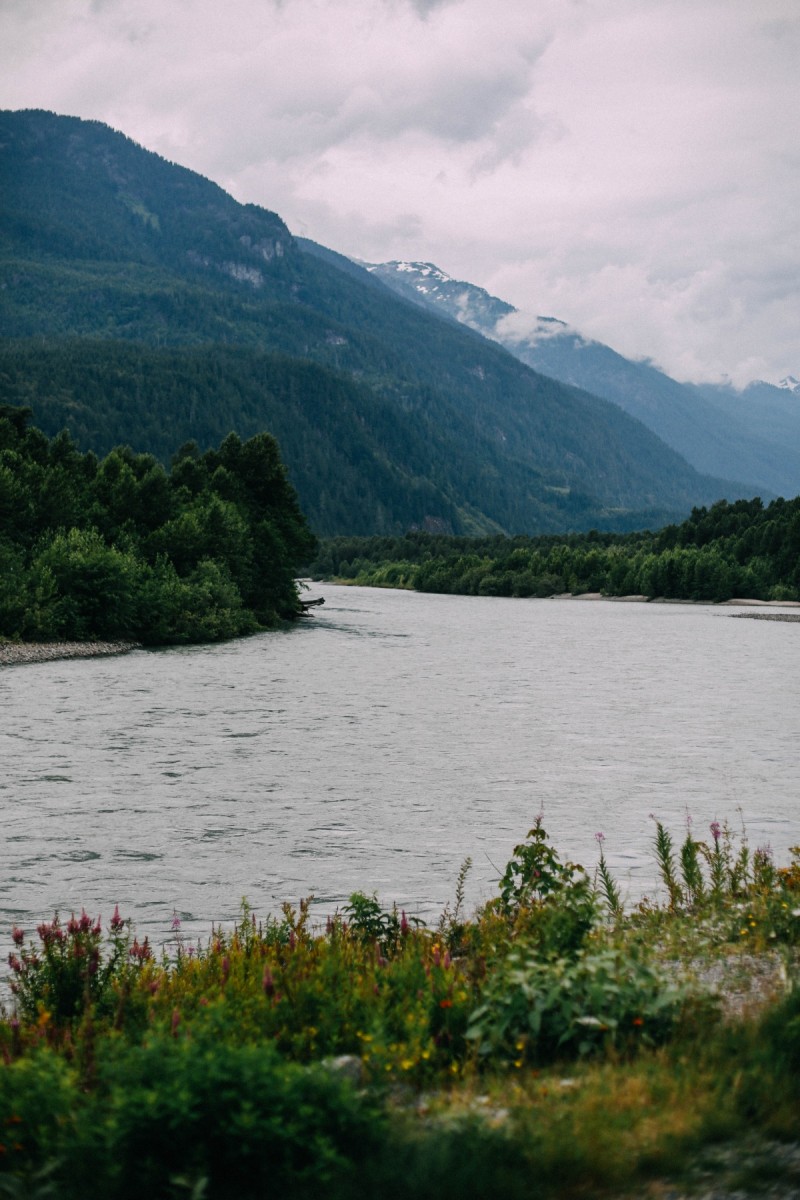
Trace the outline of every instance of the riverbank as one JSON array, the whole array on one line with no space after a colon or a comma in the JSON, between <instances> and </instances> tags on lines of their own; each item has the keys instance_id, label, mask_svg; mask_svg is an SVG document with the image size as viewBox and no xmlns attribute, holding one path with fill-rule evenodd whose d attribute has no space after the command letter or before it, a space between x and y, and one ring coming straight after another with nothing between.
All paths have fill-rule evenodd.
<instances>
[{"instance_id":1,"label":"riverbank","mask_svg":"<svg viewBox=\"0 0 800 1200\"><path fill-rule=\"evenodd\" d=\"M116 642L93 641L89 642L62 642L30 643L0 642L0 666L10 666L45 662L62 659L97 657L125 654L142 647L140 643L130 642Z\"/></svg>"},{"instance_id":2,"label":"riverbank","mask_svg":"<svg viewBox=\"0 0 800 1200\"><path fill-rule=\"evenodd\" d=\"M436 926L426 927L359 891L323 929L310 926L310 899L282 904L282 918L259 921L245 901L234 929L217 926L207 943L188 942L175 913L170 951L159 955L115 909L106 929L89 914L39 923L34 938L12 928L13 1017L0 1014L0 1175L20 1195L29 1180L46 1179L60 1200L130 1200L137 1195L177 1196L179 1186L212 1200L256 1200L272 1192L297 1198L459 1200L601 1197L607 1200L800 1200L798 919L799 860L778 868L765 850L753 852L715 821L708 845L687 834L680 844L658 823L653 846L668 900L625 910L600 846L595 875L564 861L538 821L507 865L496 898L468 917L461 911L468 861Z\"/></svg>"}]
</instances>

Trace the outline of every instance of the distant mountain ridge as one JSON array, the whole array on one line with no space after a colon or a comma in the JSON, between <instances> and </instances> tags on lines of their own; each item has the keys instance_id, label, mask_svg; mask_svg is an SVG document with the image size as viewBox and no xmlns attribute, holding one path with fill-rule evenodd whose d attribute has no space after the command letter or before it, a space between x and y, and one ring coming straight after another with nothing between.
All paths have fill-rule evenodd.
<instances>
[{"instance_id":1,"label":"distant mountain ridge","mask_svg":"<svg viewBox=\"0 0 800 1200\"><path fill-rule=\"evenodd\" d=\"M504 346L511 353L540 372L608 399L640 420L702 472L756 481L764 491L796 496L800 489L800 407L789 413L782 404L780 392L800 395L800 383L790 375L777 388L760 382L745 390L744 403L738 403L735 388L680 384L650 364L630 361L609 347L582 335L555 317L527 316L479 286L454 279L430 262L394 261L362 266L406 298L446 318L462 323Z\"/></svg>"},{"instance_id":2,"label":"distant mountain ridge","mask_svg":"<svg viewBox=\"0 0 800 1200\"><path fill-rule=\"evenodd\" d=\"M0 400L29 405L48 434L67 426L86 447L102 452L121 441L165 457L187 438L212 446L232 427L244 437L263 428L275 433L304 509L318 534L400 532L412 526L467 532L555 532L568 529L637 527L683 514L693 505L753 493L752 487L702 475L620 407L541 375L461 323L435 319L335 252L294 238L278 215L253 205L241 205L214 183L162 159L105 125L37 110L0 114L0 329Z\"/></svg>"}]
</instances>

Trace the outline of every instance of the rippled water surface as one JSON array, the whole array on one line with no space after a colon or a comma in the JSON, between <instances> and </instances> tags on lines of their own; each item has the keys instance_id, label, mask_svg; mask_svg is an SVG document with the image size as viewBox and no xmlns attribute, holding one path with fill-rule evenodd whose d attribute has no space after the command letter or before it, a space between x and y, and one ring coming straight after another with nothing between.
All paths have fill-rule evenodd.
<instances>
[{"instance_id":1,"label":"rippled water surface","mask_svg":"<svg viewBox=\"0 0 800 1200\"><path fill-rule=\"evenodd\" d=\"M799 840L800 624L733 619L731 608L432 596L324 585L326 605L296 629L211 647L136 652L124 657L0 668L0 803L3 817L0 930L82 906L107 918L116 901L141 931L166 936L175 909L190 936L235 918L243 895L263 915L313 892L322 915L360 888L429 918L442 911L464 857L472 855L471 898L487 897L510 851L543 807L546 827L562 851L592 866L596 858L595 831L604 830L608 860L632 895L654 889L651 811L682 834L688 809L699 833L717 816L739 827L741 808L752 846L770 842L779 858Z\"/></svg>"}]
</instances>

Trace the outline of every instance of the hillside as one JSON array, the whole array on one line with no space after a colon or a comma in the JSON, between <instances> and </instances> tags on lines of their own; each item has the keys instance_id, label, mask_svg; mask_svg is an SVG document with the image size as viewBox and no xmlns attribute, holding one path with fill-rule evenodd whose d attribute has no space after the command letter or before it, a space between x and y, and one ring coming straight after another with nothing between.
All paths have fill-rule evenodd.
<instances>
[{"instance_id":1,"label":"hillside","mask_svg":"<svg viewBox=\"0 0 800 1200\"><path fill-rule=\"evenodd\" d=\"M404 297L448 320L456 321L492 339L534 369L562 382L586 389L614 403L639 420L701 472L754 482L763 493L794 495L800 492L800 403L795 396L793 406L786 407L787 392L758 383L738 393L734 388L697 387L675 381L648 362L633 362L602 343L587 338L554 317L529 318L503 300L470 283L452 279L432 263L390 262L366 265L372 275Z\"/></svg>"},{"instance_id":2,"label":"hillside","mask_svg":"<svg viewBox=\"0 0 800 1200\"><path fill-rule=\"evenodd\" d=\"M160 455L189 437L207 448L233 427L244 436L266 427L278 436L289 474L317 533L399 532L412 525L460 532L539 531L651 523L748 488L702 476L620 408L538 374L468 329L434 319L331 252L307 253L273 212L235 201L212 182L158 157L102 124L36 111L0 114L0 170L3 180L0 246L0 378L5 402L31 404L35 422L51 435L65 425L85 448L103 452L119 441Z\"/></svg>"}]
</instances>

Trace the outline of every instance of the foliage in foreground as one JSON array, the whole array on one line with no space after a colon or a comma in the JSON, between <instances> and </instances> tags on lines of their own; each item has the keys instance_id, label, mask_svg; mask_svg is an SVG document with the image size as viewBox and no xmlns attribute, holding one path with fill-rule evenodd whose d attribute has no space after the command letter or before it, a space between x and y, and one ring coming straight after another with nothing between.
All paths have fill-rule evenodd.
<instances>
[{"instance_id":1,"label":"foliage in foreground","mask_svg":"<svg viewBox=\"0 0 800 1200\"><path fill-rule=\"evenodd\" d=\"M272 437L263 433L243 442L233 433L216 449L203 454L191 443L180 448L168 473L153 456L118 447L100 461L91 453L81 454L65 433L49 441L39 430L28 427L29 410L0 406L0 637L34 640L95 638L159 643L204 642L250 633L296 615L299 604L294 572L314 546Z\"/></svg>"},{"instance_id":2,"label":"foliage in foreground","mask_svg":"<svg viewBox=\"0 0 800 1200\"><path fill-rule=\"evenodd\" d=\"M15 927L10 957L15 1011L0 1024L0 1195L257 1197L273 1191L296 1195L479 1196L501 1186L511 1197L619 1187L657 1172L677 1173L702 1146L755 1127L776 1136L797 1136L800 1066L800 992L791 992L756 1023L720 1024L715 1001L686 974L688 963L780 952L789 966L800 937L800 849L790 867L778 870L765 850L750 851L715 821L705 842L688 833L679 847L659 822L653 844L666 898L663 904L645 902L626 915L602 851L595 876L560 858L538 820L500 879L499 895L469 920L462 915L464 866L453 906L431 930L359 892L322 932L311 928L308 901L260 924L246 905L235 930L215 930L206 945L189 945L176 921L172 953L158 956L115 911L107 932L87 914L41 924L33 941Z\"/></svg>"}]
</instances>

